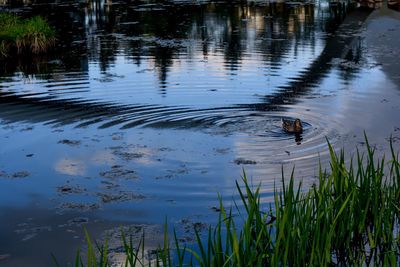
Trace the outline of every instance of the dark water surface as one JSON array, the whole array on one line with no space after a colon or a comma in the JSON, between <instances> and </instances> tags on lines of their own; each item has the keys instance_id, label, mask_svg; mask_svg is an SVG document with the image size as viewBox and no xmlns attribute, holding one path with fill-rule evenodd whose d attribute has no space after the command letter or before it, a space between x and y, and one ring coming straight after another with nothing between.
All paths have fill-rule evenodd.
<instances>
[{"instance_id":1,"label":"dark water surface","mask_svg":"<svg viewBox=\"0 0 400 267\"><path fill-rule=\"evenodd\" d=\"M57 28L59 44L52 54L32 58L14 57L0 62L0 254L9 254L8 260L0 260L0 266L51 266L50 252L56 253L61 263L72 259L77 247L83 243L83 225L94 235L100 236L107 230L123 225L134 225L144 228L162 224L167 216L169 224L178 226L183 236L193 224L202 225L214 221L218 191L228 203L237 196L234 187L243 167L255 183L262 182L263 201L271 201L274 183L279 183L281 168L288 172L296 165L296 177L307 185L314 183L319 161L327 167L326 137L336 148L345 147L349 154L364 146L363 131L367 132L371 142L381 154L387 152L389 135L393 134L396 148L400 142L400 73L387 58L399 58L398 50L369 48L379 39L399 31L390 21L379 25L369 16L372 10L360 8L355 4L330 5L323 0L308 4L290 3L238 3L182 1L141 2L137 1L91 1L87 3L34 1L29 4L2 5L2 9L7 9L23 16L42 14ZM298 138L281 130L281 118L301 118L305 132ZM369 30L389 25L379 37Z\"/></svg>"}]
</instances>

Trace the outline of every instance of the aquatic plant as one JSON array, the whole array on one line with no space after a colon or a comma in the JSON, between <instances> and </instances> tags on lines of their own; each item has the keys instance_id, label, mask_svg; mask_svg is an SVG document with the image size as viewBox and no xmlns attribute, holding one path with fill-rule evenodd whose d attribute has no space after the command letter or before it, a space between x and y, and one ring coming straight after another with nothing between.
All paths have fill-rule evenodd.
<instances>
[{"instance_id":1,"label":"aquatic plant","mask_svg":"<svg viewBox=\"0 0 400 267\"><path fill-rule=\"evenodd\" d=\"M122 232L122 242L126 257L125 266L283 266L400 266L400 162L391 142L391 160L376 159L374 155L375 151L366 140L366 152L363 154L357 151L356 158L346 165L343 150L336 154L329 142L330 162L329 173L320 167L318 182L307 191L303 191L301 183L296 187L293 171L288 184L282 179L282 190L275 190L273 203L267 208L260 201L260 185L254 188L250 185L245 173L243 173L243 184L236 183L241 202L228 209L223 206L221 197L218 220L215 226L209 228L205 238L195 229L196 244L188 248L178 241L175 231L173 240L169 239L166 225L164 231L164 244L151 260L146 259L144 247L144 239L136 246ZM84 258L78 251L75 266L109 266L107 244L98 245L95 252L94 245L86 233L88 248Z\"/></svg>"},{"instance_id":2,"label":"aquatic plant","mask_svg":"<svg viewBox=\"0 0 400 267\"><path fill-rule=\"evenodd\" d=\"M55 44L55 32L43 18L39 16L36 16L29 19L23 20L13 14L5 13L0 13L0 55L5 56L9 55L10 49L16 49L17 53L30 52L37 54L37 53L46 52L49 48Z\"/></svg>"}]
</instances>

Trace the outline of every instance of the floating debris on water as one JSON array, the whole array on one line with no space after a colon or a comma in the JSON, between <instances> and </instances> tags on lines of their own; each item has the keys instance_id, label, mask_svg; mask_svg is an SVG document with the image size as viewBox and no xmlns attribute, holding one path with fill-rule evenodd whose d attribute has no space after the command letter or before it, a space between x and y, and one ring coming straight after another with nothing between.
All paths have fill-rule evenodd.
<instances>
[{"instance_id":1,"label":"floating debris on water","mask_svg":"<svg viewBox=\"0 0 400 267\"><path fill-rule=\"evenodd\" d=\"M78 186L63 185L58 187L57 186L57 191L62 194L78 194L88 191L84 188L82 188Z\"/></svg>"},{"instance_id":2,"label":"floating debris on water","mask_svg":"<svg viewBox=\"0 0 400 267\"><path fill-rule=\"evenodd\" d=\"M208 229L209 225L206 223L197 220L195 221L194 222L193 218L184 218L178 222L183 228L184 234L179 240L181 242L185 242L185 243L194 241L195 233L196 232L200 233L200 234ZM193 216L196 217L198 216Z\"/></svg>"},{"instance_id":3,"label":"floating debris on water","mask_svg":"<svg viewBox=\"0 0 400 267\"><path fill-rule=\"evenodd\" d=\"M20 171L10 174L8 174L8 173L4 171L0 171L0 177L9 178L24 178L29 176L31 174L27 171Z\"/></svg>"},{"instance_id":4,"label":"floating debris on water","mask_svg":"<svg viewBox=\"0 0 400 267\"><path fill-rule=\"evenodd\" d=\"M145 199L145 196L139 194L135 194L132 192L127 192L121 191L117 193L99 193L97 194L100 198L103 203L118 202L128 201L133 200L140 200Z\"/></svg>"},{"instance_id":5,"label":"floating debris on water","mask_svg":"<svg viewBox=\"0 0 400 267\"><path fill-rule=\"evenodd\" d=\"M234 162L235 164L240 165L249 165L247 164L252 165L257 164L257 162L252 160L242 159L244 158L237 158L239 159L235 159Z\"/></svg>"},{"instance_id":6,"label":"floating debris on water","mask_svg":"<svg viewBox=\"0 0 400 267\"><path fill-rule=\"evenodd\" d=\"M58 214L62 214L67 211L75 211L86 212L96 210L100 208L100 205L96 203L82 203L70 202L66 202L61 204L57 207L57 212Z\"/></svg>"},{"instance_id":7,"label":"floating debris on water","mask_svg":"<svg viewBox=\"0 0 400 267\"><path fill-rule=\"evenodd\" d=\"M99 175L105 178L112 179L125 179L130 180L139 178L138 177L136 171L128 169L124 169L122 166L118 165L115 165L111 167L111 170L102 172L99 173Z\"/></svg>"},{"instance_id":8,"label":"floating debris on water","mask_svg":"<svg viewBox=\"0 0 400 267\"><path fill-rule=\"evenodd\" d=\"M89 218L85 217L78 217L74 218L70 220L68 220L68 225L71 226L82 226L83 224L87 224L89 222Z\"/></svg>"},{"instance_id":9,"label":"floating debris on water","mask_svg":"<svg viewBox=\"0 0 400 267\"><path fill-rule=\"evenodd\" d=\"M59 144L63 144L73 146L77 146L81 144L81 141L77 140L74 140L65 139L58 141Z\"/></svg>"},{"instance_id":10,"label":"floating debris on water","mask_svg":"<svg viewBox=\"0 0 400 267\"><path fill-rule=\"evenodd\" d=\"M163 241L162 229L159 225L145 224L136 224L134 225L128 225L120 227L116 227L105 231L102 238L103 241L107 240L108 254L111 266L121 266L117 263L125 262L126 256L124 246L122 240L122 232L128 239L132 237L133 244L138 244L143 241L143 233L145 233L144 248L145 262L141 263L147 266L146 262L151 261L155 259L157 249L159 248Z\"/></svg>"},{"instance_id":11,"label":"floating debris on water","mask_svg":"<svg viewBox=\"0 0 400 267\"><path fill-rule=\"evenodd\" d=\"M50 226L38 226L34 227L30 227L32 228L26 227L28 228L22 228L15 230L15 233L24 235L22 239L20 240L25 241L27 241L37 236L39 233L44 232L48 232L52 231L52 227ZM24 225L26 226L30 225L28 224Z\"/></svg>"},{"instance_id":12,"label":"floating debris on water","mask_svg":"<svg viewBox=\"0 0 400 267\"><path fill-rule=\"evenodd\" d=\"M20 172L16 172L12 174L12 178L22 178L26 177L30 175L30 173L26 171L18 171Z\"/></svg>"}]
</instances>

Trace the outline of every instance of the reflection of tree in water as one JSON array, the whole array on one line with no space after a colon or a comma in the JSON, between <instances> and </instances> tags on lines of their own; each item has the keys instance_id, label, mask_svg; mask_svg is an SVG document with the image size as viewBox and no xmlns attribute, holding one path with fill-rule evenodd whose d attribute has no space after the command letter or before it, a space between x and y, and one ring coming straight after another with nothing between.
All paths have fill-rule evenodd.
<instances>
[{"instance_id":1,"label":"reflection of tree in water","mask_svg":"<svg viewBox=\"0 0 400 267\"><path fill-rule=\"evenodd\" d=\"M387 3L387 7L394 10L399 11L400 11L400 0L388 0Z\"/></svg>"},{"instance_id":2,"label":"reflection of tree in water","mask_svg":"<svg viewBox=\"0 0 400 267\"><path fill-rule=\"evenodd\" d=\"M223 51L225 67L231 75L236 73L240 67L243 56L250 49L257 49L270 65L279 65L289 48L293 48L295 56L307 41L311 47L315 45L316 33L316 27L320 27L324 30L334 31L343 19L347 11L346 6L337 7L329 14L329 8L324 12L318 13L315 21L314 6L310 5L289 6L283 3L273 3L262 6L255 6L243 2L238 5L210 4L195 6L190 5L172 6L162 6L162 10L140 12L134 9L127 9L125 13L113 12L120 15L118 20L120 24L114 25L118 32L122 32L128 36L136 36L155 37L162 41L171 41L178 42L183 39L195 40L201 44L201 52L205 57L216 48ZM147 56L154 57L159 75L160 81L163 85L167 78L168 71L178 57L182 49L179 45L173 46L156 44L156 48L148 49ZM136 62L140 64L139 50L143 51L143 47L155 44L151 42L142 41L131 42L131 53L135 55ZM137 24L121 26L121 23L138 22ZM249 48L249 43L255 43L255 47ZM290 42L275 39L290 39ZM273 18L265 18L266 14Z\"/></svg>"},{"instance_id":3,"label":"reflection of tree in water","mask_svg":"<svg viewBox=\"0 0 400 267\"><path fill-rule=\"evenodd\" d=\"M360 65L362 60L363 54L361 38L353 38L351 43L347 45L350 48L346 50L346 54L341 57L345 60L339 66L339 72L340 76L344 81L349 82L356 77L360 70ZM337 26L340 22L344 21L349 11L354 10L354 6L350 5L340 2L335 2L335 4L330 6L330 7L327 11L330 13L322 15L330 18L330 20L325 20L325 23L323 24L324 28L328 33L332 33L337 30ZM354 35L352 34L356 33L351 31L343 33L349 36Z\"/></svg>"},{"instance_id":4,"label":"reflection of tree in water","mask_svg":"<svg viewBox=\"0 0 400 267\"><path fill-rule=\"evenodd\" d=\"M72 44L61 48L63 61L75 62L76 66L89 60L99 62L101 70L105 72L115 60L118 49L123 49L126 53L136 64L140 65L143 57L154 58L154 67L158 70L161 87L165 87L169 71L183 49L195 50L206 56L217 49L223 53L225 67L231 75L236 73L240 68L243 57L254 49L265 59L266 64L275 65L282 64L283 56L291 48L296 55L305 43L315 47L316 29L333 31L344 17L347 11L347 5L325 8L319 8L316 15L314 5L289 6L283 3L272 3L261 6L257 6L244 2L237 4L217 4L213 3L198 5L174 5L167 2L159 1L151 5L145 5L141 2L130 1L109 5L99 0L93 0L83 4L76 3L60 5L47 5L45 10L42 5L33 6L30 12L44 15L48 17L50 22L60 30L61 43ZM180 40L189 40L194 41L180 46ZM123 34L121 38L116 38L114 34ZM199 43L202 50L196 50ZM138 39L126 41L132 37ZM87 65L81 67L87 70ZM278 39L287 39L283 41Z\"/></svg>"},{"instance_id":5,"label":"reflection of tree in water","mask_svg":"<svg viewBox=\"0 0 400 267\"><path fill-rule=\"evenodd\" d=\"M153 49L152 53L154 57L155 61L155 66L158 70L159 79L160 81L161 93L164 94L166 93L166 87L167 74L169 69L173 64L174 51L172 48L166 47L157 47Z\"/></svg>"},{"instance_id":6,"label":"reflection of tree in water","mask_svg":"<svg viewBox=\"0 0 400 267\"><path fill-rule=\"evenodd\" d=\"M249 7L245 12L237 7L231 6L225 10L221 7L215 7L208 5L192 8L200 12L188 11L185 17L175 17L172 24L163 29L158 29L150 12L133 12L134 17L127 17L128 12L122 13L110 10L108 14L115 17L105 19L101 28L92 25L79 28L94 39L85 38L79 48L85 47L91 53L80 56L74 61L77 49L73 47L69 57L63 57L62 61L72 58L71 62L80 62L82 68L87 67L89 56L92 61L99 61L104 71L108 70L110 62L115 60L117 48L126 50L124 54L140 66L143 57L149 63L159 70L159 78L161 82L161 93L166 94L167 74L179 57L182 47L173 43L187 38L193 41L186 45L182 54L193 58L192 52L198 54L200 45L200 50L203 55L217 51L223 55L225 65L229 65L228 59L238 62L230 65L239 68L243 57L255 54L265 56L268 62L279 62L283 60L286 50L290 48L296 50L307 42L313 47L316 37L314 26L318 27L324 24L329 17L320 19L324 12L315 15L313 7L286 8L277 4L275 7ZM277 92L260 98L260 103L246 103L234 106L234 108L257 110L276 110L295 102L302 96L312 91L312 86L320 81L331 68L330 62L333 58L342 57L341 53L347 55L352 60L359 60L363 50L357 48L357 42L353 42L354 36L346 34L350 30L358 29L361 21L365 20L367 13L358 14L354 12L348 15L334 35L325 37L325 46L322 52L315 55L317 58L293 80L286 81L287 85L280 87ZM71 114L75 112L81 114L82 110L90 112L84 117L91 120L82 124L91 123L93 121L102 120L102 116L113 116L127 112L135 112L136 107L89 104L85 103L83 108L81 104L77 105L72 101L66 100L41 102L42 98L26 99L13 95L0 98L7 101L2 103L6 111L9 105L20 104L22 108L27 105L39 110L54 110L45 114L57 117L64 115L69 119L70 115L64 110L67 106ZM231 51L238 51L238 53L227 54L229 42L239 44ZM239 27L239 33L236 40L232 41L231 33ZM27 117L24 113L17 118L9 118L14 120ZM263 17L267 14L273 14L273 19ZM40 117L34 119L43 120L42 112L38 112ZM281 42L275 40L283 37L287 39ZM124 25L123 22L137 22L142 22ZM85 85L87 77L83 79L82 89ZM51 79L56 80L56 71ZM225 15L238 11L236 15ZM346 46L355 49L345 49ZM147 25L141 21L148 21ZM169 109L168 105L162 108ZM203 42L207 43L206 49ZM63 75L63 71L57 70Z\"/></svg>"},{"instance_id":7,"label":"reflection of tree in water","mask_svg":"<svg viewBox=\"0 0 400 267\"><path fill-rule=\"evenodd\" d=\"M266 8L265 13L267 13L269 17L266 21L265 26L260 36L262 42L259 47L261 51L263 51L262 55L265 57L265 61L272 65L281 65L282 57L291 45L293 48L294 56L297 56L299 49L303 47L305 43L310 42L310 46L314 46L316 32L314 28L312 27L314 23L314 5L307 5L294 7L290 7L281 3L274 3L267 7ZM277 17L279 19L271 19Z\"/></svg>"},{"instance_id":8,"label":"reflection of tree in water","mask_svg":"<svg viewBox=\"0 0 400 267\"><path fill-rule=\"evenodd\" d=\"M58 44L52 52L45 55L31 57L21 56L13 56L13 60L3 59L0 63L0 74L5 75L12 75L15 71L20 71L26 75L40 75L40 78L44 79L43 73L50 75L57 67L53 59L61 60L64 68L70 71L77 71L86 72L88 68L86 55L83 59L81 55L86 53L86 47L81 44L77 45L76 41L85 39L85 33L83 30L83 24L85 20L85 13L81 5L75 1L68 4L51 1L54 4L45 4L50 1L18 1L12 0L3 2L3 11L8 9L12 12L23 17L30 17L34 15L40 15L47 19L52 26L56 29L57 33Z\"/></svg>"},{"instance_id":9,"label":"reflection of tree in water","mask_svg":"<svg viewBox=\"0 0 400 267\"><path fill-rule=\"evenodd\" d=\"M323 22L320 24L321 30L322 30L326 32L331 33L335 31L340 23L345 19L346 15L350 10L354 9L354 5L350 5L340 2L336 2L338 3L334 5L330 5L329 8L322 8L318 9L320 20ZM321 2L318 3L321 4Z\"/></svg>"},{"instance_id":10,"label":"reflection of tree in water","mask_svg":"<svg viewBox=\"0 0 400 267\"><path fill-rule=\"evenodd\" d=\"M362 38L360 37L356 37L353 42L349 45L349 49L344 58L345 61L341 64L340 63L339 68L340 72L339 72L341 79L347 83L348 83L353 79L357 77L357 75L361 70L362 64L366 62L363 61L365 60L363 51Z\"/></svg>"}]
</instances>

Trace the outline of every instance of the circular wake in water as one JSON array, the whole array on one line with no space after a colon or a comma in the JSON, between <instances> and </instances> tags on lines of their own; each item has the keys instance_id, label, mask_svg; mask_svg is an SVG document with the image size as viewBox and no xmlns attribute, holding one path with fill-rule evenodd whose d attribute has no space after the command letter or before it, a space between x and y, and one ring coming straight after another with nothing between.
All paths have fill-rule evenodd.
<instances>
[{"instance_id":1,"label":"circular wake in water","mask_svg":"<svg viewBox=\"0 0 400 267\"><path fill-rule=\"evenodd\" d=\"M114 127L128 130L135 127L147 127L163 129L197 129L215 135L236 135L244 137L261 147L268 145L268 156L278 156L290 154L293 161L292 150L296 151L297 158L308 157L314 157L315 153L319 153L320 148L326 146L326 137L332 138L336 129L341 128L340 122L325 111L326 107L322 106L312 112L307 109L297 105L297 111L292 111L286 107L271 106L272 111L268 111L269 107L266 103L263 108L254 108L254 104L215 108L206 108L202 109L182 106L140 105L119 105L108 103L70 99L61 100L48 97L40 98L27 95L16 95L8 93L3 93L0 108L5 111L1 114L3 120L10 121L40 122L56 126L72 124L78 127L86 127L91 125L100 128L107 128ZM282 128L282 119L293 120L300 117L303 125L303 133L299 135L286 133Z\"/></svg>"}]
</instances>

